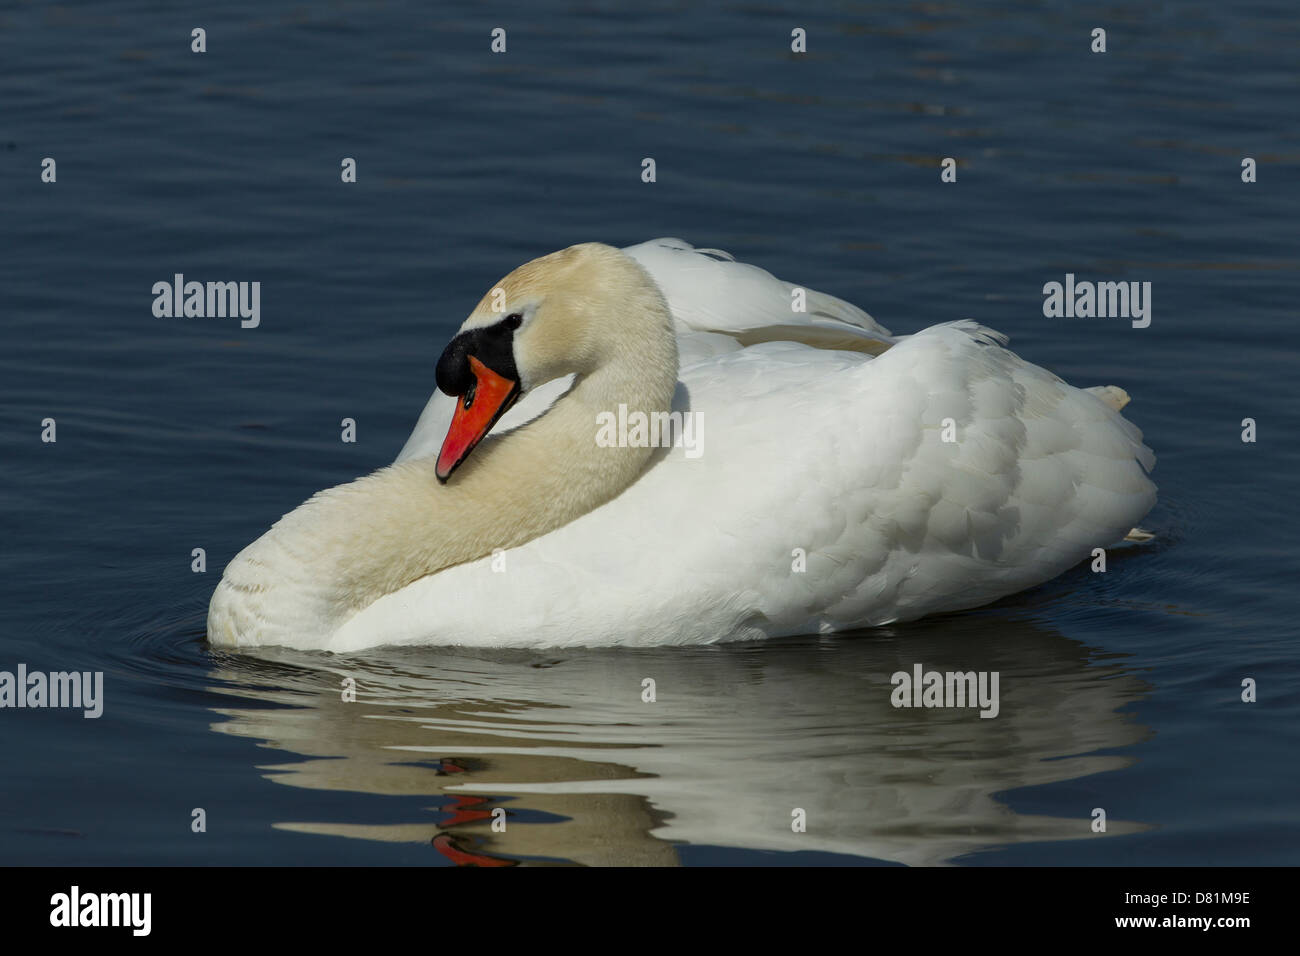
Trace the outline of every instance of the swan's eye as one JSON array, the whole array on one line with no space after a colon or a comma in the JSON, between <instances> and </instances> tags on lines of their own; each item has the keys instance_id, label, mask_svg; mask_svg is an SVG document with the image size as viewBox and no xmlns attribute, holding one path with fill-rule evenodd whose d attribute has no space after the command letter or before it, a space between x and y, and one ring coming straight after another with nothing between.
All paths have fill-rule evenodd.
<instances>
[{"instance_id":1,"label":"swan's eye","mask_svg":"<svg viewBox=\"0 0 1300 956\"><path fill-rule=\"evenodd\" d=\"M517 329L521 326L523 316L519 313L512 313L505 318L501 324L505 328L512 331Z\"/></svg>"}]
</instances>

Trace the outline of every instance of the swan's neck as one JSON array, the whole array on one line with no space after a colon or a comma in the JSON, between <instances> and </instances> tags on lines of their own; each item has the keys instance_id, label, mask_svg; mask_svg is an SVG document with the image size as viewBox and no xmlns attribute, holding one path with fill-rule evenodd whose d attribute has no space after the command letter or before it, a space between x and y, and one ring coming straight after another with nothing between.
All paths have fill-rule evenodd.
<instances>
[{"instance_id":1,"label":"swan's neck","mask_svg":"<svg viewBox=\"0 0 1300 956\"><path fill-rule=\"evenodd\" d=\"M434 572L519 545L567 523L616 496L641 474L653 449L597 445L598 415L626 404L629 410L670 411L676 380L677 355L671 322L665 313L655 344L632 350L578 380L544 415L502 436L487 436L445 486L436 480L434 458L400 462L356 481L321 492L283 519L263 538L279 537L279 551L291 554L295 569L279 568L288 585L311 597L316 613L339 624L380 597Z\"/></svg>"}]
</instances>

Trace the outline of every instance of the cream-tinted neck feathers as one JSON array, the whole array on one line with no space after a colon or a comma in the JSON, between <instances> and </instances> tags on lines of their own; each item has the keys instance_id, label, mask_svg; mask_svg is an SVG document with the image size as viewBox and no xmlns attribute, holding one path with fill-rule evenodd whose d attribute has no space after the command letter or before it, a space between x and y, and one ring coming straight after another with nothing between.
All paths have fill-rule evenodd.
<instances>
[{"instance_id":1,"label":"cream-tinted neck feathers","mask_svg":"<svg viewBox=\"0 0 1300 956\"><path fill-rule=\"evenodd\" d=\"M514 353L524 389L576 371L575 385L542 416L502 436L487 436L445 485L437 482L434 459L406 461L319 493L283 519L233 560L213 600L214 613L221 603L237 627L338 626L356 611L422 577L528 541L577 518L620 493L643 471L652 449L601 447L596 442L598 413L617 410L620 403L646 412L670 410L677 377L677 348L671 315L660 291L640 265L615 248L589 242L523 264L500 283L507 313L526 304L530 317L515 334ZM501 298L489 293L462 326L467 330L501 321ZM299 620L273 620L287 613Z\"/></svg>"}]
</instances>

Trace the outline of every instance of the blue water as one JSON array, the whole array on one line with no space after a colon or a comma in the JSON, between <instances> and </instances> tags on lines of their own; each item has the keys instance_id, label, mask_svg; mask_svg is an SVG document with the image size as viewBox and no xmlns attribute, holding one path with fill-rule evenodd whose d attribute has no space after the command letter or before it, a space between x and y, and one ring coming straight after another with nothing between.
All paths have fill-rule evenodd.
<instances>
[{"instance_id":1,"label":"blue water","mask_svg":"<svg viewBox=\"0 0 1300 956\"><path fill-rule=\"evenodd\" d=\"M1300 667L1296 666L1297 408L1300 22L1290 4L836 4L823 13L759 4L574 5L280 4L243 0L184 10L146 3L11 3L0 9L0 533L0 669L104 671L106 705L98 721L57 710L0 710L0 861L7 863L449 863L472 856L537 863L1297 864L1300 860ZM1080 385L1119 384L1157 457L1156 543L976 612L852 635L690 649L540 653L381 649L362 656L214 653L203 641L207 601L227 560L308 494L389 463L418 417L442 346L486 289L518 263L579 240L629 244L665 234L715 248L860 305L897 333L968 316L1009 334L1017 352ZM888 674L919 661L939 669L1001 671L1001 715L891 709ZM1043 317L1041 288L1065 277L1153 282L1153 323ZM180 272L194 279L261 281L261 321L154 318L151 285ZM789 53L791 28L807 29L808 54ZM956 157L958 182L940 183L938 163ZM341 158L357 159L358 182L340 183ZM494 26L507 28L507 53L488 51ZM1089 52L1095 26L1108 29L1108 53ZM655 705L639 699L645 675L661 687ZM339 441L342 418L357 420L358 442ZM1258 183L1240 181L1245 156L1258 160ZM656 158L657 183L640 181L642 158ZM208 52L190 52L190 29L202 26ZM807 833L791 832L792 808L808 811ZM1257 419L1258 442L1240 441L1244 417ZM57 160L57 183L40 181L43 158ZM1258 702L1240 701L1242 679L1257 681ZM40 441L45 417L57 421L57 443ZM507 832L491 830L492 809L506 808ZM207 549L207 572L190 571L196 547ZM340 701L344 678L356 680L357 702ZM1107 810L1107 833L1090 829L1096 807ZM207 832L191 832L193 809L206 811Z\"/></svg>"}]
</instances>

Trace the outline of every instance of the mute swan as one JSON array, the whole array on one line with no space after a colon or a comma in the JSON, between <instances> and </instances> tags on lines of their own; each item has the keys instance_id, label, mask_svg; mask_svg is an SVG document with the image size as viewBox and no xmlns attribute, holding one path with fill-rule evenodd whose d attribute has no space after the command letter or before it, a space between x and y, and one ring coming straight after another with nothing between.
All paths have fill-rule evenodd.
<instances>
[{"instance_id":1,"label":"mute swan","mask_svg":"<svg viewBox=\"0 0 1300 956\"><path fill-rule=\"evenodd\" d=\"M1128 397L1118 388L1077 389L1005 349L1006 337L965 320L895 337L849 303L782 282L764 271L676 240L657 240L623 250L596 243L577 245L519 266L482 299L438 360L435 392L397 462L361 479L317 493L231 560L209 604L208 638L216 646L272 645L346 651L386 644L517 646L692 644L842 630L974 607L1048 580L1129 532L1154 504L1153 457L1137 428L1118 414ZM698 445L658 448L597 441L599 430L620 410L692 413Z\"/></svg>"}]
</instances>

